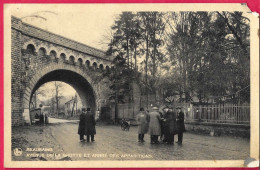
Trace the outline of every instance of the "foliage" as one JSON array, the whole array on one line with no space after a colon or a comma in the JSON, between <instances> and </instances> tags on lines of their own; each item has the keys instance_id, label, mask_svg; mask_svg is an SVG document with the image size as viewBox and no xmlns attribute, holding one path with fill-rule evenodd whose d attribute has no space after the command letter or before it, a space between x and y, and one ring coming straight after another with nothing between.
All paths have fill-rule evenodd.
<instances>
[{"instance_id":1,"label":"foliage","mask_svg":"<svg viewBox=\"0 0 260 170\"><path fill-rule=\"evenodd\" d=\"M134 80L134 71L128 67L126 60L121 56L119 55L115 57L115 58L113 61L113 67L108 71L104 73L104 76L108 77L109 79L112 83L110 87L110 88L113 92L114 93L110 94L110 100L114 100L117 103L125 103L126 100L129 100L125 97L131 95L131 87L130 89L131 84Z\"/></svg>"},{"instance_id":2,"label":"foliage","mask_svg":"<svg viewBox=\"0 0 260 170\"><path fill-rule=\"evenodd\" d=\"M177 102L191 102L198 99L200 103L212 101L220 102L228 99L234 103L245 102L249 102L250 97L250 71L249 67L250 61L249 25L250 21L246 18L242 12L168 12L164 13L158 12L124 12L116 19L112 29L112 36L108 51L109 54L117 57L111 79L116 81L118 86L118 96L121 101L121 96L131 95L131 87L129 84L135 77L139 83L143 94L151 93L156 95L161 90L164 97L168 98L172 95ZM115 91L116 85L110 87Z\"/></svg>"},{"instance_id":3,"label":"foliage","mask_svg":"<svg viewBox=\"0 0 260 170\"><path fill-rule=\"evenodd\" d=\"M212 99L220 100L220 96L227 96L249 85L249 46L248 42L249 32L248 20L244 17L242 17L242 13L236 12L232 13L224 12L220 13L192 12L182 12L177 14L173 12L172 17L174 24L172 24L173 30L170 36L170 42L167 47L171 57L170 58L177 67L181 76L181 80L180 84L182 88L180 93L185 93L185 101L192 101L192 95L196 93L200 101L200 102ZM249 97L241 99L244 101L249 101ZM247 93L248 95L248 91L244 91L240 94ZM232 101L237 103L237 98Z\"/></svg>"}]
</instances>

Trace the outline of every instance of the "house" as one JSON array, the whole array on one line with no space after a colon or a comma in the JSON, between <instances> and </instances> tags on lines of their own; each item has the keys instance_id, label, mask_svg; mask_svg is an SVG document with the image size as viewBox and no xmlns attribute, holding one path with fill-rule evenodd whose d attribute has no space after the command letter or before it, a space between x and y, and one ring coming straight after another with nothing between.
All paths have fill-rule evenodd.
<instances>
[{"instance_id":1,"label":"house","mask_svg":"<svg viewBox=\"0 0 260 170\"><path fill-rule=\"evenodd\" d=\"M71 117L78 114L77 111L77 96L73 97L72 98L72 99L66 102L65 103L65 115L67 116L71 116Z\"/></svg>"}]
</instances>

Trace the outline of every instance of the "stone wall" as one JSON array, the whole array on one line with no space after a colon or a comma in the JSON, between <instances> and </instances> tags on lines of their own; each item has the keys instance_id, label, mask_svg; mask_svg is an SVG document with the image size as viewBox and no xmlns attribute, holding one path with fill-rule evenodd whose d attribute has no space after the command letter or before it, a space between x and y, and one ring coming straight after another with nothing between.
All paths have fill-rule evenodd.
<instances>
[{"instance_id":1,"label":"stone wall","mask_svg":"<svg viewBox=\"0 0 260 170\"><path fill-rule=\"evenodd\" d=\"M186 130L189 132L195 133L208 135L213 136L232 136L237 137L250 138L250 127L249 125L231 124L210 123L202 122L186 122L185 125Z\"/></svg>"},{"instance_id":2,"label":"stone wall","mask_svg":"<svg viewBox=\"0 0 260 170\"><path fill-rule=\"evenodd\" d=\"M23 87L21 80L22 74L21 76L22 71L21 62L21 32L12 29L11 36L11 41L12 39L11 46L11 77L11 85L12 83L11 90L11 96L12 118L12 124L20 125L23 124L23 120L22 113L23 110L22 105L22 99L23 95L21 90Z\"/></svg>"}]
</instances>

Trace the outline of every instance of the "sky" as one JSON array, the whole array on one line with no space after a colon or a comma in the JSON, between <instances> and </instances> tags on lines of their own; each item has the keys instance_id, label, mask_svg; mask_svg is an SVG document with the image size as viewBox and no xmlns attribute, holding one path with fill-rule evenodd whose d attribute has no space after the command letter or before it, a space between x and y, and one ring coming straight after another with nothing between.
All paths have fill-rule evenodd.
<instances>
[{"instance_id":1,"label":"sky","mask_svg":"<svg viewBox=\"0 0 260 170\"><path fill-rule=\"evenodd\" d=\"M107 8L102 7L102 5L93 7L93 6L85 4L69 4L65 5L45 4L30 6L32 5L26 5L16 5L16 8L13 8L12 15L22 19L22 21L41 28L48 31L61 35L65 37L85 44L102 50L106 50L104 45L99 44L104 41L104 34L105 36L113 24L115 17L123 11L119 9L113 10L112 11L109 7Z\"/></svg>"}]
</instances>

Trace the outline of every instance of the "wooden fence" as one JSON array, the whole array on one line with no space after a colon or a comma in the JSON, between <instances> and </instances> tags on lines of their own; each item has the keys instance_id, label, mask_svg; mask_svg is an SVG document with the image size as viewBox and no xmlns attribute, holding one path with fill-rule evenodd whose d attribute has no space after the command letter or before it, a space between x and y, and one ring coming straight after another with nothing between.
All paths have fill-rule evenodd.
<instances>
[{"instance_id":1,"label":"wooden fence","mask_svg":"<svg viewBox=\"0 0 260 170\"><path fill-rule=\"evenodd\" d=\"M223 123L236 124L249 124L250 122L250 106L248 105L244 105L228 104L222 105L224 104L221 105L196 106L193 106L190 111L186 116L186 120L191 120L203 122Z\"/></svg>"},{"instance_id":2,"label":"wooden fence","mask_svg":"<svg viewBox=\"0 0 260 170\"><path fill-rule=\"evenodd\" d=\"M118 104L118 118L121 119L135 119L136 116L139 112L139 108L140 110L139 106L134 105L136 104L130 103L128 104ZM111 114L111 119L114 120L115 114L114 116L115 112L115 106L113 105L111 105L111 110L112 116Z\"/></svg>"}]
</instances>

